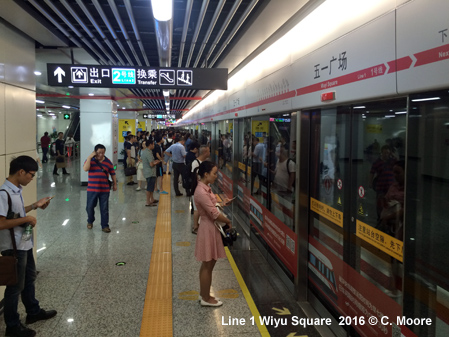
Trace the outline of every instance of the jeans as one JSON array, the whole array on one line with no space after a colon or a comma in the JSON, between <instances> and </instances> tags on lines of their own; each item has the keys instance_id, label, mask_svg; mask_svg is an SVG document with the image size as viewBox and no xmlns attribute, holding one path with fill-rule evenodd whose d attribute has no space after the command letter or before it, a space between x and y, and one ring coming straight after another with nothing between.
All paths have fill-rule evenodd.
<instances>
[{"instance_id":1,"label":"jeans","mask_svg":"<svg viewBox=\"0 0 449 337\"><path fill-rule=\"evenodd\" d=\"M47 156L49 148L47 147L42 147L43 155L42 162L48 162L48 160Z\"/></svg>"},{"instance_id":2,"label":"jeans","mask_svg":"<svg viewBox=\"0 0 449 337\"><path fill-rule=\"evenodd\" d=\"M101 228L105 228L109 227L109 213L108 204L110 192L93 192L87 191L87 204L86 209L88 217L88 223L93 224L95 220L95 209L98 199L100 202L101 224Z\"/></svg>"},{"instance_id":3,"label":"jeans","mask_svg":"<svg viewBox=\"0 0 449 337\"><path fill-rule=\"evenodd\" d=\"M165 171L168 175L168 172L172 172L173 168L173 163L172 159L168 155L164 155L164 162L166 162L166 163L163 167L164 173Z\"/></svg>"},{"instance_id":4,"label":"jeans","mask_svg":"<svg viewBox=\"0 0 449 337\"><path fill-rule=\"evenodd\" d=\"M173 185L176 195L177 195L181 194L179 190L179 175L182 175L185 165L184 163L173 163L173 170L174 176Z\"/></svg>"},{"instance_id":5,"label":"jeans","mask_svg":"<svg viewBox=\"0 0 449 337\"><path fill-rule=\"evenodd\" d=\"M32 249L28 250L29 251L17 250L17 256L18 262L17 266L18 272L18 283L15 285L6 287L4 295L4 319L7 327L14 327L20 324L20 316L18 312L19 295L21 295L21 299L26 309L27 315L37 315L40 311L39 301L35 297L35 293L36 267ZM13 256L13 250L7 250L2 252L2 256Z\"/></svg>"}]
</instances>

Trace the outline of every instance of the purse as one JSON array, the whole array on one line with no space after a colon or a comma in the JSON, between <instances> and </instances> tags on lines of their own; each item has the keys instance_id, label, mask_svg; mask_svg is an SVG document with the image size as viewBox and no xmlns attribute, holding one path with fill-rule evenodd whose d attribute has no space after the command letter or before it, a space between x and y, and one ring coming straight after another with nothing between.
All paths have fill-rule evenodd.
<instances>
[{"instance_id":1,"label":"purse","mask_svg":"<svg viewBox=\"0 0 449 337\"><path fill-rule=\"evenodd\" d=\"M136 175L137 171L136 167L127 167L126 169L125 167L124 173L125 171L125 176L129 176Z\"/></svg>"},{"instance_id":2,"label":"purse","mask_svg":"<svg viewBox=\"0 0 449 337\"><path fill-rule=\"evenodd\" d=\"M224 247L225 246L233 246L233 242L237 240L238 233L237 232L234 228L229 229L229 227L227 224L223 226L220 224L216 222L214 222L214 223L216 227L219 231L221 235ZM216 207L221 213L223 211L222 210L221 206L217 204Z\"/></svg>"},{"instance_id":3,"label":"purse","mask_svg":"<svg viewBox=\"0 0 449 337\"><path fill-rule=\"evenodd\" d=\"M16 242L14 236L14 229L9 229L13 246L13 256L0 256L0 286L8 286L17 284L18 280L17 269L17 251ZM9 193L5 190L0 190L7 193L8 199L8 212L7 219L14 218L14 214L11 211L11 199Z\"/></svg>"}]
</instances>

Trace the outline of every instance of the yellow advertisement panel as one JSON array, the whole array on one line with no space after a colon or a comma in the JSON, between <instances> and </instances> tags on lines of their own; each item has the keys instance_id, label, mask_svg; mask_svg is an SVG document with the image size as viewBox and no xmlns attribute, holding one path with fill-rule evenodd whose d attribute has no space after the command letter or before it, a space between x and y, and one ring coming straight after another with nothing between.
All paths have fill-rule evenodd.
<instances>
[{"instance_id":1,"label":"yellow advertisement panel","mask_svg":"<svg viewBox=\"0 0 449 337\"><path fill-rule=\"evenodd\" d=\"M145 121L140 121L138 122L137 131L145 131L146 129Z\"/></svg>"},{"instance_id":2,"label":"yellow advertisement panel","mask_svg":"<svg viewBox=\"0 0 449 337\"><path fill-rule=\"evenodd\" d=\"M356 235L365 241L376 247L391 256L402 262L403 260L403 242L373 227L358 220L357 219L356 225L357 223Z\"/></svg>"},{"instance_id":3,"label":"yellow advertisement panel","mask_svg":"<svg viewBox=\"0 0 449 337\"><path fill-rule=\"evenodd\" d=\"M310 206L311 210L327 219L337 225L341 227L343 227L343 212L337 210L313 198L310 198Z\"/></svg>"},{"instance_id":4,"label":"yellow advertisement panel","mask_svg":"<svg viewBox=\"0 0 449 337\"><path fill-rule=\"evenodd\" d=\"M377 125L369 124L367 125L366 126L366 132L369 133L382 133L382 125Z\"/></svg>"},{"instance_id":5,"label":"yellow advertisement panel","mask_svg":"<svg viewBox=\"0 0 449 337\"><path fill-rule=\"evenodd\" d=\"M125 134L126 137L126 131L131 131L131 133L135 135L136 127L135 129L136 124L135 119L119 119L119 142L124 142L124 138L123 134Z\"/></svg>"},{"instance_id":6,"label":"yellow advertisement panel","mask_svg":"<svg viewBox=\"0 0 449 337\"><path fill-rule=\"evenodd\" d=\"M264 137L266 137L268 136L269 128L269 121L254 121L253 119L252 124L252 133L255 137L259 138L259 141L262 142L264 141Z\"/></svg>"},{"instance_id":7,"label":"yellow advertisement panel","mask_svg":"<svg viewBox=\"0 0 449 337\"><path fill-rule=\"evenodd\" d=\"M228 128L227 132L231 134L233 131L233 122L229 122L228 124Z\"/></svg>"}]
</instances>

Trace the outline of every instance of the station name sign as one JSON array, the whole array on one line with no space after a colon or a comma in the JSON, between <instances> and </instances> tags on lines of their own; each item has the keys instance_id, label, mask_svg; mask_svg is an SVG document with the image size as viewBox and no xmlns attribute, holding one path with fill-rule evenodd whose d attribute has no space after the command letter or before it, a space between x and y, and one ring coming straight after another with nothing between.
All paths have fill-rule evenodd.
<instances>
[{"instance_id":1,"label":"station name sign","mask_svg":"<svg viewBox=\"0 0 449 337\"><path fill-rule=\"evenodd\" d=\"M168 68L131 66L129 67L98 65L47 64L48 85L53 86L66 86L83 87L122 88L171 89L212 90L227 90L228 70L225 68Z\"/></svg>"}]
</instances>

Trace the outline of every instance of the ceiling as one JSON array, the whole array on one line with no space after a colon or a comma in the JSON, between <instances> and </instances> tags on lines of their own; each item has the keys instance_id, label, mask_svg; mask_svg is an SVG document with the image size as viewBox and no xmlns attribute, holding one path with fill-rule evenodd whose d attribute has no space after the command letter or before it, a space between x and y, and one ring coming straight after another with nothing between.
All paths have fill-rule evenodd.
<instances>
[{"instance_id":1,"label":"ceiling","mask_svg":"<svg viewBox=\"0 0 449 337\"><path fill-rule=\"evenodd\" d=\"M130 90L123 89L56 88L47 86L46 63L69 63L94 64L160 66L155 27L150 0L7 0L18 8L34 22L36 28L28 28L30 34L36 41L36 66L43 74L37 78L36 88L37 98L46 101L45 105L57 107L62 105L79 106L79 98L85 97L89 93L114 97L125 110L148 109L161 112L166 110L161 90L134 89ZM171 55L171 67L217 67L260 14L270 1L266 0L237 0L233 1L217 0L174 0ZM170 100L171 113L185 113L192 105L192 97L203 97L208 91L172 90ZM44 32L36 33L38 28ZM244 60L243 55L238 63ZM136 96L140 99L131 98Z\"/></svg>"}]
</instances>

